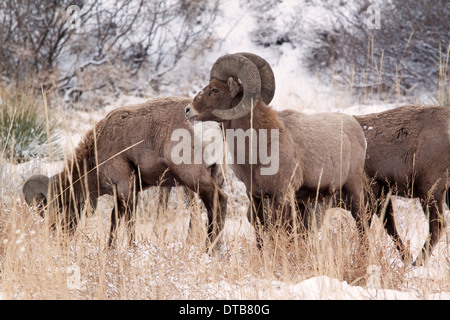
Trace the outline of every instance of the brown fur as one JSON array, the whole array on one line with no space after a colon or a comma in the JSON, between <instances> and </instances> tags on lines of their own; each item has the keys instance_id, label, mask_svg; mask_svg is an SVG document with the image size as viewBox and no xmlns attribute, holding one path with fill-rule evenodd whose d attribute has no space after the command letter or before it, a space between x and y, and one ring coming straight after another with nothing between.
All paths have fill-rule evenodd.
<instances>
[{"instance_id":1,"label":"brown fur","mask_svg":"<svg viewBox=\"0 0 450 320\"><path fill-rule=\"evenodd\" d=\"M253 113L237 119L222 122L225 128L246 130L250 128L250 120L253 115L253 128L258 129L279 129L279 171L274 175L261 175L259 169L264 165L260 163L249 165L248 156L245 164L234 164L232 168L238 178L246 185L249 195L253 200L255 212L249 209L249 218L254 224L258 220L264 224L268 222L262 207L264 198L270 198L274 209L282 209L282 219L290 224L291 215L287 198L289 187L293 189L299 206L303 207L304 202L315 195L318 186L322 195L327 195L336 190L341 190L359 227L363 232L363 171L365 151L364 133L356 120L350 116L339 114L331 114L305 115L291 110L278 112L267 106L260 100L254 108ZM186 109L186 115L201 120L219 120L212 113L213 108L228 109L234 107L242 99L242 90L236 90L237 83L231 78L225 83L213 78Z\"/></svg>"},{"instance_id":2,"label":"brown fur","mask_svg":"<svg viewBox=\"0 0 450 320\"><path fill-rule=\"evenodd\" d=\"M132 240L134 236L132 213L135 205L133 202L138 192L152 186L170 187L177 186L184 186L199 193L208 212L209 224L208 230L211 244L223 226L226 209L226 196L211 175L218 176L214 167L209 167L204 164L174 164L171 159L171 150L180 141L171 141L172 132L176 129L184 128L192 133L191 125L187 123L182 112L191 99L178 97L151 100L140 104L127 106L113 110L91 130L86 135L76 149L72 161L68 161L65 171L50 178L53 194L57 196L59 206L63 211L70 224L76 223L75 207L83 205L88 198L95 208L97 198L104 194L114 195L117 206L111 213L111 226L110 245L116 230L118 219L124 217Z\"/></svg>"},{"instance_id":3,"label":"brown fur","mask_svg":"<svg viewBox=\"0 0 450 320\"><path fill-rule=\"evenodd\" d=\"M406 106L383 112L355 117L363 128L368 144L365 166L365 171L368 176L375 179L373 190L375 196L379 198L390 189L402 196L419 198L429 221L429 237L416 261L421 263L426 261L444 228L445 222L443 214L444 210L445 192L449 186L450 156L450 108L433 106ZM389 202L384 218L385 226L388 232L397 241L397 246L404 258L408 257L407 251L397 232L394 220L392 204Z\"/></svg>"}]
</instances>

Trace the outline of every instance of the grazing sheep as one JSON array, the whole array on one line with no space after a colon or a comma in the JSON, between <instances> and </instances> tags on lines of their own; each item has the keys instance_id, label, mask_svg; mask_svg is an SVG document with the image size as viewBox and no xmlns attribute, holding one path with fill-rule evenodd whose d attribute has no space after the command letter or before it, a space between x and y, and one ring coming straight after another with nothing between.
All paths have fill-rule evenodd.
<instances>
[{"instance_id":1,"label":"grazing sheep","mask_svg":"<svg viewBox=\"0 0 450 320\"><path fill-rule=\"evenodd\" d=\"M26 200L30 205L34 201L46 205L55 204L61 214L67 228L75 227L78 219L77 213L81 212L81 207L88 199L95 208L98 197L105 194L113 195L115 206L111 213L111 225L109 243L111 245L120 218L124 217L131 242L134 238L133 202L138 192L152 186L171 187L178 185L184 186L198 193L208 212L209 223L208 228L209 240L212 244L223 226L227 203L226 196L211 176L217 177L217 165L174 163L171 154L173 147L178 143L170 138L175 129L184 129L193 132L192 126L186 122L182 112L191 99L178 97L151 100L140 104L115 109L97 123L94 129L89 131L76 149L73 158L62 172L49 178L41 175L32 176L24 185L23 190ZM192 148L194 148L194 139L192 139Z\"/></svg>"},{"instance_id":2,"label":"grazing sheep","mask_svg":"<svg viewBox=\"0 0 450 320\"><path fill-rule=\"evenodd\" d=\"M365 171L369 178L374 178L373 193L379 199L390 190L402 196L420 199L424 211L429 221L429 236L420 254L414 264L424 264L432 251L445 227L444 212L445 193L449 186L450 156L450 108L441 106L405 106L383 112L355 117L363 128L368 143L365 165ZM384 222L387 232L395 241L403 259L409 258L406 248L399 236L395 224L392 205L389 200L384 217ZM380 211L380 203L378 203L378 211Z\"/></svg>"},{"instance_id":3,"label":"grazing sheep","mask_svg":"<svg viewBox=\"0 0 450 320\"><path fill-rule=\"evenodd\" d=\"M292 213L287 200L289 193L293 191L299 207L303 207L303 201L308 200L310 196L315 197L318 190L321 195L327 195L336 191L340 191L357 222L360 232L364 231L363 215L364 211L363 172L366 143L362 129L354 118L346 115L329 113L306 115L290 110L278 112L267 106L274 94L275 85L273 73L268 63L259 56L248 53L239 53L221 56L212 66L209 84L199 92L185 110L186 118L202 121L220 121L226 130L246 130L253 128L255 141L261 141L262 133L269 133L266 141L272 142L260 151L268 151L270 145L272 154L278 150L277 159L279 163L277 171L271 174L264 174L263 170L268 168L267 163L263 163L259 157L250 159L249 140L245 140L245 162L235 160L244 155L238 154L238 148L234 149L232 168L236 175L246 186L249 198L253 200L254 208L249 211L249 220L254 224L259 220L263 225L267 224L269 217L265 217L262 203L269 198L274 209L281 209L281 221L292 227ZM234 143L228 139L227 144Z\"/></svg>"}]
</instances>

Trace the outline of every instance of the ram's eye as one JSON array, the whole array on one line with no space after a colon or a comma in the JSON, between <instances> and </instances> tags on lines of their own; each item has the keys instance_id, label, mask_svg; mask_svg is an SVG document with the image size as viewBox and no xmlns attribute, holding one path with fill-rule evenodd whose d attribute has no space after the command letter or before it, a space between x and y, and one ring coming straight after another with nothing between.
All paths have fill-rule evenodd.
<instances>
[{"instance_id":1,"label":"ram's eye","mask_svg":"<svg viewBox=\"0 0 450 320\"><path fill-rule=\"evenodd\" d=\"M219 90L215 88L213 88L210 90L210 94L208 95L211 95L212 93L216 93L215 94L219 92Z\"/></svg>"}]
</instances>

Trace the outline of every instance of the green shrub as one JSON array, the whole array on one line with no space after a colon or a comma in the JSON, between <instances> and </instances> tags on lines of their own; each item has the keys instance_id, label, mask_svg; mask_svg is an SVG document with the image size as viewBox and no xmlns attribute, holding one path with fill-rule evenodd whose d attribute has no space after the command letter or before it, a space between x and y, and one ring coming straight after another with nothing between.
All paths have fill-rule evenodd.
<instances>
[{"instance_id":1,"label":"green shrub","mask_svg":"<svg viewBox=\"0 0 450 320\"><path fill-rule=\"evenodd\" d=\"M0 89L0 149L1 157L13 162L24 162L36 157L44 157L61 158L61 151L59 147L59 136L57 133L57 121L50 119L47 124L44 106L39 106L38 101L34 94L23 90L19 90L15 93Z\"/></svg>"}]
</instances>

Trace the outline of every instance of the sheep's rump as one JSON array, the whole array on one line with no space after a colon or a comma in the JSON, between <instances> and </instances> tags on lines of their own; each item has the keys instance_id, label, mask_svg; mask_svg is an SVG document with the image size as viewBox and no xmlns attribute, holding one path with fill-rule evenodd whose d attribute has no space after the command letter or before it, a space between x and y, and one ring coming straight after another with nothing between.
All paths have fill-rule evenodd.
<instances>
[{"instance_id":1,"label":"sheep's rump","mask_svg":"<svg viewBox=\"0 0 450 320\"><path fill-rule=\"evenodd\" d=\"M355 117L363 129L368 143L365 166L366 173L371 177L377 175L377 179L383 181L387 180L397 182L400 188L411 182L414 173L414 178L417 183L422 179L431 179L428 183L434 184L439 178L443 184L447 183L450 166L450 108L439 106L405 106L383 112Z\"/></svg>"}]
</instances>

